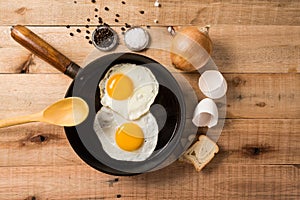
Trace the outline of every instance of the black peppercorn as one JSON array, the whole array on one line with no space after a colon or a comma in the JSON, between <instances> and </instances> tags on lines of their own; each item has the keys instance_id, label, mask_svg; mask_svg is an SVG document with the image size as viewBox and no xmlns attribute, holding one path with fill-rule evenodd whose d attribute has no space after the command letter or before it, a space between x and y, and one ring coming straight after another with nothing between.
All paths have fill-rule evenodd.
<instances>
[{"instance_id":1,"label":"black peppercorn","mask_svg":"<svg viewBox=\"0 0 300 200\"><path fill-rule=\"evenodd\" d=\"M93 32L93 41L97 48L104 51L108 51L112 49L117 45L118 41L118 37L116 33L110 28L106 26L102 26L98 28Z\"/></svg>"},{"instance_id":2,"label":"black peppercorn","mask_svg":"<svg viewBox=\"0 0 300 200\"><path fill-rule=\"evenodd\" d=\"M103 23L104 26L109 27L110 27L110 25L106 23Z\"/></svg>"},{"instance_id":3,"label":"black peppercorn","mask_svg":"<svg viewBox=\"0 0 300 200\"><path fill-rule=\"evenodd\" d=\"M125 27L128 28L129 28L131 27L132 26L127 23L125 23Z\"/></svg>"}]
</instances>

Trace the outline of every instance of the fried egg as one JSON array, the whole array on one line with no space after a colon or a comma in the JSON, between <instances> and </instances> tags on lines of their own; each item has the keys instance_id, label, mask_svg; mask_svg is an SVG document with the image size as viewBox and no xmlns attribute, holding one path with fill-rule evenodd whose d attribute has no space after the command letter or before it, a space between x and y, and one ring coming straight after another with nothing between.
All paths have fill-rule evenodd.
<instances>
[{"instance_id":1,"label":"fried egg","mask_svg":"<svg viewBox=\"0 0 300 200\"><path fill-rule=\"evenodd\" d=\"M137 119L144 114L149 111L150 106L154 101L158 93L159 85L155 77L151 71L147 68L142 66L126 63L128 64L118 64L110 68L103 79L102 79L99 84L101 101L101 105L109 107L114 111L118 113L126 119L133 120Z\"/></svg>"},{"instance_id":2,"label":"fried egg","mask_svg":"<svg viewBox=\"0 0 300 200\"><path fill-rule=\"evenodd\" d=\"M130 161L142 161L147 159L153 152L156 146L159 132L157 123L155 117L149 112L144 115L137 120L131 121L124 118L109 108L103 106L97 113L94 122L94 129L102 145L104 151L112 158L117 160Z\"/></svg>"}]
</instances>

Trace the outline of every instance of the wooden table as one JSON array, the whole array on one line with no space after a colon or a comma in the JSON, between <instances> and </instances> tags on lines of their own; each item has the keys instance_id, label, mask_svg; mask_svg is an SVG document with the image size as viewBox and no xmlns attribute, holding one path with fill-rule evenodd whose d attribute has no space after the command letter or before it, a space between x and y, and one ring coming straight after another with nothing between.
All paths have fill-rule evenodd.
<instances>
[{"instance_id":1,"label":"wooden table","mask_svg":"<svg viewBox=\"0 0 300 200\"><path fill-rule=\"evenodd\" d=\"M39 111L53 102L63 97L72 80L60 73L16 43L10 36L10 26L17 24L27 25L39 35L73 60L81 64L89 53L94 49L85 38L85 25L89 23L91 32L98 23L94 17L96 8L100 9L97 13L105 22L113 26L120 33L125 22L134 25L150 25L151 36L161 32L167 36L166 26L171 25L175 27L193 25L202 26L211 24L210 35L214 44L214 52L212 57L228 82L227 105L227 119L221 136L218 142L220 151L210 163L200 172L196 172L191 165L176 162L167 168L146 174L132 177L115 177L98 172L81 161L69 144L62 128L42 123L36 123L0 129L0 199L112 199L116 198L129 199L300 199L300 73L300 2L296 0L252 0L233 1L229 0L218 1L204 0L161 0L161 8L153 7L154 0L123 0L127 4L122 4L121 0L91 2L87 0L63 0L59 1L31 0L14 1L0 0L0 119ZM145 55L165 61L167 55L145 51ZM189 79L196 87L198 74L189 74ZM165 38L152 37L155 43ZM115 14L119 14L119 22L115 22ZM81 29L81 33L76 32L77 27ZM105 11L104 7L108 7L110 11ZM69 30L65 25L72 25ZM73 38L68 34L74 32ZM87 22L87 18L91 18L91 22ZM156 18L159 23L153 23ZM146 11L142 16L141 10ZM171 68L170 63L165 64Z\"/></svg>"}]
</instances>

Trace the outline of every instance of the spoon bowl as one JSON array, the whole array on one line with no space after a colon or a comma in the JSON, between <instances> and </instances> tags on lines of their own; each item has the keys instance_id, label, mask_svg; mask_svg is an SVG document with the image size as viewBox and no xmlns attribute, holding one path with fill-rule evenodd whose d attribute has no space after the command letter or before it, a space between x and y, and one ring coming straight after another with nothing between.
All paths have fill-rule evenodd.
<instances>
[{"instance_id":1,"label":"spoon bowl","mask_svg":"<svg viewBox=\"0 0 300 200\"><path fill-rule=\"evenodd\" d=\"M68 98L58 101L55 103L47 107L43 112L43 118L44 122L46 122L57 125L64 126L68 126L68 127L77 125L81 123L85 120L88 115L89 110L86 102L80 98L76 97L71 97L73 98Z\"/></svg>"},{"instance_id":2,"label":"spoon bowl","mask_svg":"<svg viewBox=\"0 0 300 200\"><path fill-rule=\"evenodd\" d=\"M44 122L56 125L63 126L69 126L67 127L75 126L83 122L87 117L89 112L89 108L86 102L82 99L78 97L70 97L58 101L49 106L42 111L37 113L25 116L21 116L7 119L0 120L0 128L21 124L33 122Z\"/></svg>"}]
</instances>

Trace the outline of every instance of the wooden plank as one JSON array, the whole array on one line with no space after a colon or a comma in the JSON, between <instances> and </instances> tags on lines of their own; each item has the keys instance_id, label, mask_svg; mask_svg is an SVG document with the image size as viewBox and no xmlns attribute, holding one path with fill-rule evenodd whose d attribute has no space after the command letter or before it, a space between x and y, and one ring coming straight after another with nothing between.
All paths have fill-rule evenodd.
<instances>
[{"instance_id":1,"label":"wooden plank","mask_svg":"<svg viewBox=\"0 0 300 200\"><path fill-rule=\"evenodd\" d=\"M300 92L299 87L300 83L300 74L223 74L228 84L228 90L226 96L226 106L223 99L216 100L219 109L226 109L226 116L228 118L286 118L287 119L300 117L300 105L299 107ZM200 100L205 97L200 91L198 85L199 74L182 74L187 79Z\"/></svg>"},{"instance_id":2,"label":"wooden plank","mask_svg":"<svg viewBox=\"0 0 300 200\"><path fill-rule=\"evenodd\" d=\"M299 104L300 96L300 92L299 88L300 82L300 74L253 74L249 75L241 74L227 74L225 77L228 83L227 102L227 116L230 118L300 118L300 108Z\"/></svg>"},{"instance_id":3,"label":"wooden plank","mask_svg":"<svg viewBox=\"0 0 300 200\"><path fill-rule=\"evenodd\" d=\"M218 143L220 150L213 160L210 164L213 167L220 165L236 163L252 165L271 164L300 164L299 128L300 124L300 119L287 120L285 119L275 119L263 120L251 119L247 120L241 119L227 119ZM70 146L64 133L63 128L51 125L47 125L42 123L35 123L24 125L0 129L0 167L31 166L59 166L80 165L84 163L75 153ZM206 134L205 130L199 129L199 134Z\"/></svg>"},{"instance_id":4,"label":"wooden plank","mask_svg":"<svg viewBox=\"0 0 300 200\"><path fill-rule=\"evenodd\" d=\"M210 34L214 44L214 52L212 57L221 72L226 73L300 73L300 36L300 26L231 26L217 25L210 28ZM71 59L81 65L91 58L96 56L100 57L106 54L96 50L84 37L88 35L84 33L87 29L85 27L73 27L70 29L63 27L29 27L35 32ZM58 71L38 58L31 55L28 51L18 44L10 37L9 26L0 26L0 73L20 73L24 68L29 67L29 73L58 73ZM172 38L165 27L147 29L152 37L152 42L150 47L147 51L142 53L160 62L170 69L173 69L169 55L169 48ZM123 52L128 50L124 45L120 27L115 27L119 34L121 43L116 52ZM69 32L73 32L76 36L70 37ZM82 33L75 32L77 28L81 29ZM90 26L89 30L92 32L94 28Z\"/></svg>"},{"instance_id":5,"label":"wooden plank","mask_svg":"<svg viewBox=\"0 0 300 200\"><path fill-rule=\"evenodd\" d=\"M1 109L0 107L1 118L4 118L15 115L23 115L41 111L47 106L64 97L66 90L67 92L68 87L72 80L63 74L52 74L36 75L30 74L8 75L0 74L1 96L0 95L1 103Z\"/></svg>"},{"instance_id":6,"label":"wooden plank","mask_svg":"<svg viewBox=\"0 0 300 200\"><path fill-rule=\"evenodd\" d=\"M300 148L299 144L300 140L299 134L300 126L300 119L292 120L267 119L269 120L253 119L246 120L242 119L226 119L222 134L218 142L220 149L220 151L211 164L225 163L254 164L300 164Z\"/></svg>"},{"instance_id":7,"label":"wooden plank","mask_svg":"<svg viewBox=\"0 0 300 200\"><path fill-rule=\"evenodd\" d=\"M290 163L294 164L299 162L299 147L298 149L299 140L297 134L299 124L299 92L296 88L299 84L299 75L293 74L277 75L279 74L271 75L266 74L258 75L249 75L241 74L236 79L236 75L230 77L226 76L229 86L227 108L228 106L228 117L234 118L272 118L269 120L251 119L244 121L232 121L227 119L223 135L232 137L230 138L224 138L224 143L219 144L225 151L221 155L222 159L228 157L228 163L239 160L242 158L243 162L274 163ZM2 166L11 165L33 165L41 160L41 165L45 164L66 163L71 164L74 160L78 161L67 142L61 128L43 124L32 125L30 124L19 127L13 127L0 130L1 136L1 151L0 155L4 155L0 162ZM40 111L53 102L63 97L66 90L71 80L67 77L61 74L55 74L3 75L0 75L0 83L2 87L0 89L1 109L0 107L1 118L16 116ZM251 156L251 152L257 153L259 159L251 159L249 161L247 156ZM273 118L292 118L294 117L298 119L294 120L274 120ZM49 140L44 142L38 141L40 135ZM193 77L191 82L195 88L196 78ZM239 138L242 132L247 140ZM289 145L281 147L281 141ZM265 102L265 106L263 107L260 102ZM273 98L280 94L280 98ZM276 141L276 143L270 143L270 141ZM41 147L42 151L36 151ZM256 91L251 91L252 87ZM27 159L29 154L31 159ZM50 154L51 159L47 159ZM281 90L276 91L277 87ZM275 108L271 106L276 104ZM280 155L279 157L273 155ZM239 97L240 93L242 98Z\"/></svg>"},{"instance_id":8,"label":"wooden plank","mask_svg":"<svg viewBox=\"0 0 300 200\"><path fill-rule=\"evenodd\" d=\"M0 129L0 199L113 199L117 198L130 199L299 199L300 193L300 150L299 141L300 119L300 76L300 2L296 0L244 0L240 1L224 0L220 1L202 0L161 0L162 8L153 7L154 0L129 0L124 6L120 0L106 1L98 0L95 5L89 0L78 0L76 5L73 0L49 1L40 0L16 2L0 0L0 118L39 111L51 103L63 97L66 90L72 80L57 71L21 47L9 37L9 26L17 24L33 25L32 29L73 60L81 65L95 50L85 38L85 25L97 25L94 9L96 7L101 11L97 14L117 30L121 39L121 44L118 50L125 50L120 29L125 22L135 25L151 25L152 46L144 54L157 60L174 72L169 60L169 53L155 48L167 45L171 38L164 26L175 25L212 25L210 33L215 46L213 58L228 82L227 105L217 102L219 109L227 109L227 119L219 141L220 151L212 161L198 174L191 165L177 162L164 169L135 177L116 177L103 174L89 167L79 159L70 146L61 127L39 123L30 124ZM198 98L203 98L197 87L198 74L183 74L197 91ZM120 14L119 23L114 21L116 13ZM75 25L69 29L65 28L66 24ZM76 32L77 27L83 30L80 34ZM144 10L146 14L140 15L139 10ZM88 17L93 20L89 23L85 21ZM74 37L69 36L70 32L76 33ZM105 6L109 7L109 12L104 11ZM154 23L154 19L159 19L158 24ZM204 133L205 128L198 131Z\"/></svg>"},{"instance_id":9,"label":"wooden plank","mask_svg":"<svg viewBox=\"0 0 300 200\"><path fill-rule=\"evenodd\" d=\"M300 105L299 107L300 92L299 88L300 82L300 74L226 74L225 78L228 84L227 99L226 106L222 100L216 101L220 109L227 109L227 118L285 118L287 119L300 118ZM36 112L41 110L48 105L63 97L71 81L71 79L62 74L33 74L29 75L15 74L0 74L0 86L1 102L0 113L3 118L19 114L26 114L29 112ZM185 74L184 76L194 89L199 99L204 98L198 87L198 81L199 75L195 74Z\"/></svg>"},{"instance_id":10,"label":"wooden plank","mask_svg":"<svg viewBox=\"0 0 300 200\"><path fill-rule=\"evenodd\" d=\"M63 128L58 126L50 125L42 123L33 123L31 124L21 125L13 127L5 128L0 129L0 133L1 137L0 142L1 146L0 149L1 155L0 162L0 166L8 166L12 167L17 166L51 166L49 165L58 166L75 165L84 164L81 160L72 149L65 135Z\"/></svg>"},{"instance_id":11,"label":"wooden plank","mask_svg":"<svg viewBox=\"0 0 300 200\"><path fill-rule=\"evenodd\" d=\"M200 173L195 172L191 167L177 163L167 168L146 174L132 177L121 177L109 176L95 171L84 165L76 166L54 166L32 167L0 167L0 198L4 200L25 199L113 199L117 198L128 199L252 199L256 198L261 199L297 199L300 191L299 172L299 168L289 165L277 165L273 166L257 165L221 165L214 168L206 168Z\"/></svg>"},{"instance_id":12,"label":"wooden plank","mask_svg":"<svg viewBox=\"0 0 300 200\"><path fill-rule=\"evenodd\" d=\"M210 30L210 34L215 48L212 57L221 72L226 73L296 73L300 72L300 31L299 26L292 27L282 26L223 26L219 28L212 27Z\"/></svg>"},{"instance_id":13,"label":"wooden plank","mask_svg":"<svg viewBox=\"0 0 300 200\"><path fill-rule=\"evenodd\" d=\"M188 0L184 1L176 0L164 0L160 8L154 7L154 0L143 1L135 0L127 1L125 5L118 0L110 1L97 1L96 5L88 1L78 0L76 5L73 0L56 1L50 3L43 0L37 0L33 2L29 0L25 0L19 3L11 1L0 1L0 13L1 25L25 24L28 25L52 25L81 24L83 25L87 23L86 18L94 18L95 13L99 15L109 24L124 24L126 22L135 25L147 24L150 25L168 25L209 24L239 24L262 25L300 25L300 20L299 9L300 5L298 0L270 1L265 0L263 1L256 0L254 1L246 0L235 2L227 0L213 2L209 0L202 1L194 0ZM115 22L115 13L120 15L118 23ZM97 20L92 20L91 24L97 24ZM108 7L110 11L105 11L103 7ZM143 15L138 12L142 10L146 12ZM98 13L94 11L95 7L99 9ZM158 19L159 23L154 23L154 19Z\"/></svg>"}]
</instances>

